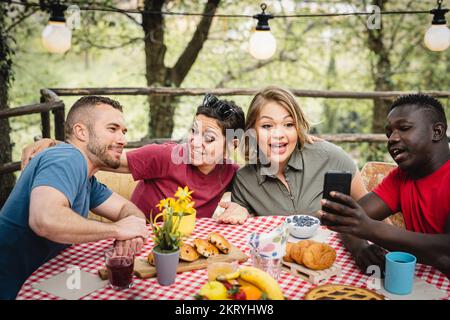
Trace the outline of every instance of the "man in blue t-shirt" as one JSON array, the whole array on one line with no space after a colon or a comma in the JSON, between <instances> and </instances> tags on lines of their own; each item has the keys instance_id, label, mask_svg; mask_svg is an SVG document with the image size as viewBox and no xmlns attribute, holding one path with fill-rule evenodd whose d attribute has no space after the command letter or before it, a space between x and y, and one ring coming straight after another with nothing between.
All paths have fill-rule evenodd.
<instances>
[{"instance_id":1,"label":"man in blue t-shirt","mask_svg":"<svg viewBox=\"0 0 450 320\"><path fill-rule=\"evenodd\" d=\"M67 142L48 149L33 158L22 173L15 187L0 212L0 299L14 299L26 279L40 266L70 245L107 239L116 239L116 245L127 247L139 252L148 236L144 214L131 202L116 194L97 181L94 175L100 167L117 168L120 164L120 157L126 142L125 137L126 129L121 106L118 102L104 97L88 96L80 99L74 104L68 114L65 126ZM114 222L106 223L86 219L89 210Z\"/></svg>"}]
</instances>

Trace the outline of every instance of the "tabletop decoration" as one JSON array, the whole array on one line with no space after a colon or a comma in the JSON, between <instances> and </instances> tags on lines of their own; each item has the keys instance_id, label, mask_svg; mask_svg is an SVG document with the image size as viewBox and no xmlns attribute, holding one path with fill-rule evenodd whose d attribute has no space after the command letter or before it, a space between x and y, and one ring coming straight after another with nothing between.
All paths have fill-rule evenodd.
<instances>
[{"instance_id":1,"label":"tabletop decoration","mask_svg":"<svg viewBox=\"0 0 450 320\"><path fill-rule=\"evenodd\" d=\"M150 222L152 230L154 234L153 238L155 245L153 248L153 253L155 261L158 283L165 286L173 284L175 280L177 267L179 259L179 251L183 234L180 230L182 223L182 218L188 216L195 215L196 211L194 207L195 203L192 200L191 195L193 191L190 191L188 187L182 188L180 186L175 194L175 198L170 197L162 200L157 206L160 211ZM157 225L157 219L162 217L162 225Z\"/></svg>"}]
</instances>

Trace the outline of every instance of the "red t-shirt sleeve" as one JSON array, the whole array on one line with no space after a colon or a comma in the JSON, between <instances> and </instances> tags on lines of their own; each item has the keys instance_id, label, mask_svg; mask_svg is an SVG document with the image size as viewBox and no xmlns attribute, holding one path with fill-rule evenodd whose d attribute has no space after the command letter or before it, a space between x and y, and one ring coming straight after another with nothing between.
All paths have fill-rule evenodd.
<instances>
[{"instance_id":1,"label":"red t-shirt sleeve","mask_svg":"<svg viewBox=\"0 0 450 320\"><path fill-rule=\"evenodd\" d=\"M396 168L390 172L382 181L378 186L374 188L372 192L374 192L389 208L393 213L400 211L400 184L401 180L399 168Z\"/></svg>"},{"instance_id":2,"label":"red t-shirt sleeve","mask_svg":"<svg viewBox=\"0 0 450 320\"><path fill-rule=\"evenodd\" d=\"M159 178L167 175L172 164L171 155L176 144L150 144L126 153L127 156L128 166L134 180L138 180Z\"/></svg>"}]
</instances>

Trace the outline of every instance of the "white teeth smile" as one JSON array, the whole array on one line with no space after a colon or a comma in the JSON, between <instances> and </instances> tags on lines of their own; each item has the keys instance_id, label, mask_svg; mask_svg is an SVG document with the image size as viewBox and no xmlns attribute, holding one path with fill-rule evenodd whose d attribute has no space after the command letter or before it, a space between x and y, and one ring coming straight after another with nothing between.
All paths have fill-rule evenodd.
<instances>
[{"instance_id":1,"label":"white teeth smile","mask_svg":"<svg viewBox=\"0 0 450 320\"><path fill-rule=\"evenodd\" d=\"M270 144L270 147L284 147L288 144L287 143L283 144L278 144L280 143L276 144Z\"/></svg>"},{"instance_id":2,"label":"white teeth smile","mask_svg":"<svg viewBox=\"0 0 450 320\"><path fill-rule=\"evenodd\" d=\"M404 152L403 150L399 149L392 149L392 153L395 157L396 156Z\"/></svg>"},{"instance_id":3,"label":"white teeth smile","mask_svg":"<svg viewBox=\"0 0 450 320\"><path fill-rule=\"evenodd\" d=\"M390 150L390 152L392 156L395 161L402 161L406 158L405 157L406 150L402 149L394 148Z\"/></svg>"}]
</instances>

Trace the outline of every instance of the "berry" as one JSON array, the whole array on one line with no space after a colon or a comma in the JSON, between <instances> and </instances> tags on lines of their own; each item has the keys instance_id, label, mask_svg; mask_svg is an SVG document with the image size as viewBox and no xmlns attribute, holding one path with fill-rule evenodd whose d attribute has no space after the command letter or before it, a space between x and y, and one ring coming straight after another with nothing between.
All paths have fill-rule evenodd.
<instances>
[{"instance_id":1,"label":"berry","mask_svg":"<svg viewBox=\"0 0 450 320\"><path fill-rule=\"evenodd\" d=\"M240 290L235 294L234 293L233 299L236 300L246 300L246 293L244 291Z\"/></svg>"}]
</instances>

